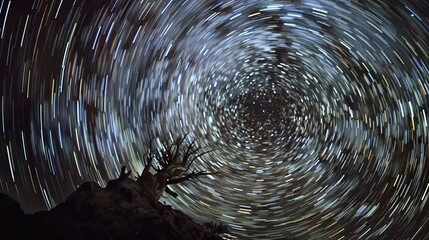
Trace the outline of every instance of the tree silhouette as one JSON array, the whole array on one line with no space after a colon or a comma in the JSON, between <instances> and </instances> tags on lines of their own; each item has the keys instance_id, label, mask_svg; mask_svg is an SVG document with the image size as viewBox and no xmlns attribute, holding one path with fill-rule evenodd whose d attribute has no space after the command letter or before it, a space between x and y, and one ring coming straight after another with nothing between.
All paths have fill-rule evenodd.
<instances>
[{"instance_id":1,"label":"tree silhouette","mask_svg":"<svg viewBox=\"0 0 429 240\"><path fill-rule=\"evenodd\" d=\"M195 160L199 158L203 155L212 151L203 151L202 148L196 145L196 139L189 142L186 139L187 135L177 137L174 141L162 140L160 141L161 147L155 148L153 145L153 137L149 144L148 149L143 157L145 165L141 175L137 178L137 182L152 190L156 199L160 199L164 191L177 198L178 194L169 189L168 185L177 184L203 176L217 174L217 172L196 171L192 166ZM153 175L151 169L155 170Z\"/></svg>"}]
</instances>

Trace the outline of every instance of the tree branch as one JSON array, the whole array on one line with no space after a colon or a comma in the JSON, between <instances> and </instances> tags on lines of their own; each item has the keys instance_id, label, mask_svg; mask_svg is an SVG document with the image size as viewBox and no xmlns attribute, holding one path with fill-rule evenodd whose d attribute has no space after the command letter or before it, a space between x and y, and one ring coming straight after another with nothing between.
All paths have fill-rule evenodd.
<instances>
[{"instance_id":1,"label":"tree branch","mask_svg":"<svg viewBox=\"0 0 429 240\"><path fill-rule=\"evenodd\" d=\"M167 186L165 190L166 192L167 193L175 197L178 197L178 194L177 193L173 191Z\"/></svg>"}]
</instances>

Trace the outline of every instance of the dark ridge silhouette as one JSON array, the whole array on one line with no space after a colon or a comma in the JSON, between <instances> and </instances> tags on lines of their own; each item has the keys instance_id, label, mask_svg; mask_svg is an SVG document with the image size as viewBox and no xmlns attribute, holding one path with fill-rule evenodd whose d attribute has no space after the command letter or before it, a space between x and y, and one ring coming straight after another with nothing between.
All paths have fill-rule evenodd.
<instances>
[{"instance_id":1,"label":"dark ridge silhouette","mask_svg":"<svg viewBox=\"0 0 429 240\"><path fill-rule=\"evenodd\" d=\"M0 239L60 239L64 240L89 239L101 239L105 240L122 239L128 240L139 239L163 239L168 240L187 239L198 240L196 239L221 240L219 232L199 224L183 213L157 201L153 189L149 189L146 185L128 178L129 173L123 168L120 177L110 181L105 188L100 187L97 183L91 182L84 183L64 201L49 211L43 211L32 214L24 214L18 203L6 195L0 193L0 220L1 224Z\"/></svg>"}]
</instances>

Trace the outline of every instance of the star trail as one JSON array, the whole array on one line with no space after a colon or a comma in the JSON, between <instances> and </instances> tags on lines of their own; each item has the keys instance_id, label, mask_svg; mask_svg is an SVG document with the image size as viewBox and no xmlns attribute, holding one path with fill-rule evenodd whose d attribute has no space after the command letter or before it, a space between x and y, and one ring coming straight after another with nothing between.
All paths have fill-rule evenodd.
<instances>
[{"instance_id":1,"label":"star trail","mask_svg":"<svg viewBox=\"0 0 429 240\"><path fill-rule=\"evenodd\" d=\"M189 140L198 139L198 146L215 151L202 156L195 164L198 169L221 173L175 187L178 199L164 198L168 203L200 221L220 221L228 225L237 239L429 239L429 135L428 131L429 97L429 5L424 1L247 0L134 0L33 0L1 0L0 7L0 191L15 197L27 212L53 208L85 181L94 181L104 186L108 180L117 177L122 164L132 169L135 177L144 168L143 157L151 137L172 138L188 133Z\"/></svg>"}]
</instances>

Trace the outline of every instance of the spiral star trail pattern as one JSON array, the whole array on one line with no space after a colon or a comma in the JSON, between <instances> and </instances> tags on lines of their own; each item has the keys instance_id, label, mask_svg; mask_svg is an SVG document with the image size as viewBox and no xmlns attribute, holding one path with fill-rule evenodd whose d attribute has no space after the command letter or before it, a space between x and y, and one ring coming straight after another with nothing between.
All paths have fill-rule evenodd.
<instances>
[{"instance_id":1,"label":"spiral star trail pattern","mask_svg":"<svg viewBox=\"0 0 429 240\"><path fill-rule=\"evenodd\" d=\"M42 0L28 1L2 0L0 6L0 75L1 81L0 190L16 197L27 211L51 208L63 200L84 181L95 181L103 185L118 174L123 163L137 173L143 169L142 156L151 137L171 138L189 132L188 139L197 138L199 146L216 151L200 158L195 167L221 173L174 188L180 198L165 200L196 219L222 221L230 227L234 236L240 239L429 239L428 115L429 67L429 5L423 1L318 1L314 0L268 1L129 0L103 1Z\"/></svg>"}]
</instances>

